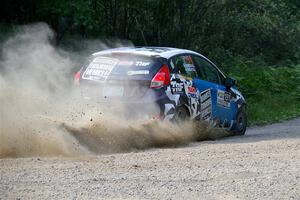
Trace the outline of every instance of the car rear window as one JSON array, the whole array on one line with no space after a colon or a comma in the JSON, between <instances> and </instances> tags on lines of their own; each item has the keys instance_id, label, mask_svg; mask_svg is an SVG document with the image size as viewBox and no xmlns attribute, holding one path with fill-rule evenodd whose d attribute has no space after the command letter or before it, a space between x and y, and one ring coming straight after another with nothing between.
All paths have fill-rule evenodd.
<instances>
[{"instance_id":1,"label":"car rear window","mask_svg":"<svg viewBox=\"0 0 300 200\"><path fill-rule=\"evenodd\" d=\"M83 71L82 77L83 79L99 81L104 81L110 76L115 76L119 75L124 76L142 76L149 75L151 67L155 65L155 60L150 57L139 55L109 54L107 55L95 56L90 58L90 62L84 66Z\"/></svg>"}]
</instances>

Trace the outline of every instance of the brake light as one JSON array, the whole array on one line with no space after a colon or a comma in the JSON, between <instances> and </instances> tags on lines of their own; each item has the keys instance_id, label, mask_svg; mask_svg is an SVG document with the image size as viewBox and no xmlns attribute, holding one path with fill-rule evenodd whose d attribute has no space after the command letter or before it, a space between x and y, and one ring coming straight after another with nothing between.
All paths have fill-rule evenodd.
<instances>
[{"instance_id":1,"label":"brake light","mask_svg":"<svg viewBox=\"0 0 300 200\"><path fill-rule=\"evenodd\" d=\"M74 82L75 84L79 84L80 79L81 75L81 72L79 71L75 73L74 78Z\"/></svg>"},{"instance_id":2,"label":"brake light","mask_svg":"<svg viewBox=\"0 0 300 200\"><path fill-rule=\"evenodd\" d=\"M151 82L150 87L151 88L158 88L169 85L170 83L170 74L169 69L167 65L163 65L160 70L156 73Z\"/></svg>"}]
</instances>

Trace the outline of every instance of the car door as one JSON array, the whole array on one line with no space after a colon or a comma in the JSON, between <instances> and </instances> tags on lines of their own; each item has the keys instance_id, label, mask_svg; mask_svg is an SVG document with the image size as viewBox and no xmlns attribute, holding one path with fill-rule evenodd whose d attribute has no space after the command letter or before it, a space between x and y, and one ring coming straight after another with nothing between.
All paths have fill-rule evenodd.
<instances>
[{"instance_id":1,"label":"car door","mask_svg":"<svg viewBox=\"0 0 300 200\"><path fill-rule=\"evenodd\" d=\"M193 80L196 76L197 78L197 73L196 68L193 62L191 55L184 54L181 54L174 56L170 59L171 75L171 79L170 83L172 94L176 95L180 95L180 96L177 102L177 106L179 106L183 105L187 107L191 118L195 118L199 116L201 113L199 101L199 95L196 89L193 85Z\"/></svg>"},{"instance_id":2,"label":"car door","mask_svg":"<svg viewBox=\"0 0 300 200\"><path fill-rule=\"evenodd\" d=\"M213 94L211 88L213 88L213 84L207 81L203 82L200 78L200 75L197 70L191 54L181 54L183 55L178 55L171 58L170 61L171 68L173 73L180 75L180 79L184 78L189 85L188 85L186 90L185 95L189 101L194 103L189 103L188 106L190 108L191 116L193 117L197 117L198 119L207 120L207 121L211 120L213 115L216 115L216 113L213 114L212 111L217 109L213 109L213 105L212 100L212 96Z\"/></svg>"},{"instance_id":3,"label":"car door","mask_svg":"<svg viewBox=\"0 0 300 200\"><path fill-rule=\"evenodd\" d=\"M229 126L234 118L235 108L231 101L231 93L227 90L225 86L224 87L225 78L217 69L213 64L203 57L193 55L193 58L199 77L194 80L194 84L200 91L210 89L212 98L212 119L218 122L224 126Z\"/></svg>"}]
</instances>

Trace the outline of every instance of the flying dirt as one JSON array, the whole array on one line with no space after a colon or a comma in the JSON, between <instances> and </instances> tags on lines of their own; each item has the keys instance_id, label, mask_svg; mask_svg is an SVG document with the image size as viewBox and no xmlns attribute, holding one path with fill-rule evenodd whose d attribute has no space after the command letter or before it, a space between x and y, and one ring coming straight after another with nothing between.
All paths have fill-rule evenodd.
<instances>
[{"instance_id":1,"label":"flying dirt","mask_svg":"<svg viewBox=\"0 0 300 200\"><path fill-rule=\"evenodd\" d=\"M81 55L59 49L52 45L54 33L46 24L34 24L20 27L16 33L5 41L1 49L0 72L0 148L0 157L22 157L43 155L48 156L55 156L59 155L70 156L105 153L124 152L154 147L169 146L174 146L209 137L208 124L189 122L178 125L170 123L163 123L156 121L132 121L125 119L119 115L113 115L111 110L122 107L122 105L116 105L111 107L108 112L106 108L97 102L85 102L78 94L71 78L77 63L75 58ZM99 42L101 49L108 47Z\"/></svg>"}]
</instances>

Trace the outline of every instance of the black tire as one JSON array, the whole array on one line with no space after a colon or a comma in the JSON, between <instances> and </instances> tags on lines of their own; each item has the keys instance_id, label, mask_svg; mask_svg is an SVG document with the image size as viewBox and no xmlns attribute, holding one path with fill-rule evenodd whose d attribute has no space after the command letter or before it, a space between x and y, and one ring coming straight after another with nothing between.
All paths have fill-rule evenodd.
<instances>
[{"instance_id":1,"label":"black tire","mask_svg":"<svg viewBox=\"0 0 300 200\"><path fill-rule=\"evenodd\" d=\"M236 121L236 126L234 132L233 130L234 135L244 135L246 131L247 127L247 117L246 110L247 109L243 108L239 110L237 114Z\"/></svg>"},{"instance_id":2,"label":"black tire","mask_svg":"<svg viewBox=\"0 0 300 200\"><path fill-rule=\"evenodd\" d=\"M175 110L175 113L173 119L174 122L179 123L185 121L187 121L189 118L189 113L187 109L188 108L186 108L183 106L179 107Z\"/></svg>"}]
</instances>

